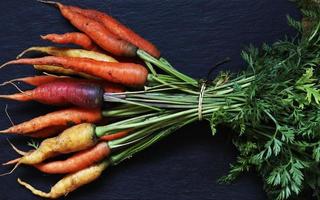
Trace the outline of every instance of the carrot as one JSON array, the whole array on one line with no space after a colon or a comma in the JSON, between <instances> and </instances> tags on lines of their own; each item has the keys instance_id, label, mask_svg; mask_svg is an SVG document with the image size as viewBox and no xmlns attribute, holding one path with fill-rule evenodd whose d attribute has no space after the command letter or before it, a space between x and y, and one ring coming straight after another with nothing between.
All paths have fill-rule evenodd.
<instances>
[{"instance_id":1,"label":"carrot","mask_svg":"<svg viewBox=\"0 0 320 200\"><path fill-rule=\"evenodd\" d=\"M46 128L40 129L42 130L35 131L27 135L34 138L47 138L55 136L62 132L64 130L68 128L70 126L66 126L60 125L62 126L51 126Z\"/></svg>"},{"instance_id":2,"label":"carrot","mask_svg":"<svg viewBox=\"0 0 320 200\"><path fill-rule=\"evenodd\" d=\"M37 86L50 82L57 80L60 77L52 76L43 75L41 76L32 76L28 77L18 78L5 82L2 84L0 85L8 84L6 83L11 83L16 81L20 81L28 84L33 86Z\"/></svg>"},{"instance_id":3,"label":"carrot","mask_svg":"<svg viewBox=\"0 0 320 200\"><path fill-rule=\"evenodd\" d=\"M114 34L112 33L101 24L94 20L84 16L76 12L73 12L69 7L64 5L60 3L55 3L58 7L61 13L65 18L69 20L70 23L78 29L83 32L87 35L98 45L103 49L112 53L119 56L123 56L132 57L136 56L137 47L127 41L116 38Z\"/></svg>"},{"instance_id":4,"label":"carrot","mask_svg":"<svg viewBox=\"0 0 320 200\"><path fill-rule=\"evenodd\" d=\"M98 48L93 42L86 34L78 32L70 32L72 33L56 34L49 34L41 36L42 39L51 41L52 42L60 44L75 44L82 47L83 48L88 50L92 50L94 51L98 50Z\"/></svg>"},{"instance_id":5,"label":"carrot","mask_svg":"<svg viewBox=\"0 0 320 200\"><path fill-rule=\"evenodd\" d=\"M66 69L62 67L50 65L33 65L34 69L45 72L47 72L55 74L69 75L73 76L78 76L89 79L97 79L97 78L88 74L83 73L74 71L75 70L67 69Z\"/></svg>"},{"instance_id":6,"label":"carrot","mask_svg":"<svg viewBox=\"0 0 320 200\"><path fill-rule=\"evenodd\" d=\"M97 162L103 159L109 155L111 150L112 150L112 146L109 146L107 142L101 142L96 145L96 146L86 150L81 151L66 159L67 160L59 161L54 161L46 163L42 163L34 165L37 169L45 173L52 174L61 174L72 173L88 167ZM109 135L108 135L98 138L102 141L109 141L121 138L125 136L130 132L128 131L121 131L121 132Z\"/></svg>"},{"instance_id":7,"label":"carrot","mask_svg":"<svg viewBox=\"0 0 320 200\"><path fill-rule=\"evenodd\" d=\"M66 105L70 104L80 106L80 107L95 108L101 107L103 100L103 89L97 84L93 83L72 81L61 80L57 80L39 86L32 90L28 90L23 92L9 95L0 95L0 98L4 98L9 99L20 101L29 101L33 100L37 101L41 103L52 105Z\"/></svg>"},{"instance_id":8,"label":"carrot","mask_svg":"<svg viewBox=\"0 0 320 200\"><path fill-rule=\"evenodd\" d=\"M56 65L60 66L80 72L83 72L94 76L99 77L108 81L121 84L128 86L135 87L143 86L147 80L148 72L143 66L137 64L131 63L119 63L99 61L87 58L58 57L52 56L45 56L47 57L35 58L26 58L10 61L3 65L2 67L6 65L12 64L16 64L47 65Z\"/></svg>"},{"instance_id":9,"label":"carrot","mask_svg":"<svg viewBox=\"0 0 320 200\"><path fill-rule=\"evenodd\" d=\"M102 80L82 79L74 78L66 76L46 75L41 75L39 76L32 76L28 77L18 78L8 81L5 82L1 84L0 85L1 86L12 83L16 81L20 81L28 84L34 86L39 86L50 82L62 80L65 81L71 81L81 83L92 83L100 85L104 90L106 92L112 93L123 92L125 88L117 84L110 83L106 81Z\"/></svg>"},{"instance_id":10,"label":"carrot","mask_svg":"<svg viewBox=\"0 0 320 200\"><path fill-rule=\"evenodd\" d=\"M95 146L98 140L95 134L95 125L88 123L81 123L83 124L76 125L63 131L61 134L55 137L46 139L42 141L39 147L35 150L26 154L18 160L18 165L21 164L33 165L38 164L49 158L56 156L56 155L70 153L80 151Z\"/></svg>"},{"instance_id":11,"label":"carrot","mask_svg":"<svg viewBox=\"0 0 320 200\"><path fill-rule=\"evenodd\" d=\"M107 143L105 142L100 142L95 146L89 149L81 151L77 153L65 160L61 161L54 161L46 163L42 163L34 165L37 169L45 173L52 174L60 174L73 173L88 167L100 161L109 155L110 151L110 149Z\"/></svg>"},{"instance_id":12,"label":"carrot","mask_svg":"<svg viewBox=\"0 0 320 200\"><path fill-rule=\"evenodd\" d=\"M117 20L113 18L109 15L105 13L96 10L88 9L83 9L78 7L72 6L68 6L71 10L87 17L95 20L99 22L105 26L109 31L116 35L120 38L129 42L143 50L144 50L154 57L159 58L160 56L160 51L150 42L144 39L132 30L121 23Z\"/></svg>"},{"instance_id":13,"label":"carrot","mask_svg":"<svg viewBox=\"0 0 320 200\"><path fill-rule=\"evenodd\" d=\"M48 46L46 47L31 47L25 50L17 56L17 58L21 58L23 56L27 53L34 51L44 53L55 56L68 57L74 57L89 58L100 61L113 62L118 62L117 60L110 56L102 53L80 49L61 48L57 47Z\"/></svg>"},{"instance_id":14,"label":"carrot","mask_svg":"<svg viewBox=\"0 0 320 200\"><path fill-rule=\"evenodd\" d=\"M93 59L101 61L114 62L118 62L117 60L112 57L102 53L91 51L80 49L74 49L64 48L52 47L48 46L50 47L31 47L25 50L16 57L19 58L27 53L33 51L44 53L55 56L76 57L90 58ZM68 75L75 75L86 78L91 79L96 79L96 77L84 73L73 71L75 70L67 69L61 67L49 65L33 65L36 70L44 71L52 73Z\"/></svg>"},{"instance_id":15,"label":"carrot","mask_svg":"<svg viewBox=\"0 0 320 200\"><path fill-rule=\"evenodd\" d=\"M41 197L55 199L66 195L75 190L83 185L87 184L97 179L107 167L108 167L109 163L108 161L104 161L100 163L89 167L68 175L63 178L52 187L49 193L46 193L36 189L29 184L19 179L18 180L19 183L24 186L28 189L34 194Z\"/></svg>"},{"instance_id":16,"label":"carrot","mask_svg":"<svg viewBox=\"0 0 320 200\"><path fill-rule=\"evenodd\" d=\"M100 140L105 141L109 141L121 138L125 136L127 136L130 131L128 130L124 130L126 131L121 131L113 134L107 135L105 135L99 138Z\"/></svg>"},{"instance_id":17,"label":"carrot","mask_svg":"<svg viewBox=\"0 0 320 200\"><path fill-rule=\"evenodd\" d=\"M23 134L21 135L27 134L31 134L37 136L46 128L59 126L65 127L69 127L76 124L85 123L83 122L94 123L100 121L102 118L101 109L90 109L74 107L73 108L69 108L52 112L45 115L34 118L30 120L1 131L0 133ZM35 133L35 131L39 131L39 134Z\"/></svg>"}]
</instances>

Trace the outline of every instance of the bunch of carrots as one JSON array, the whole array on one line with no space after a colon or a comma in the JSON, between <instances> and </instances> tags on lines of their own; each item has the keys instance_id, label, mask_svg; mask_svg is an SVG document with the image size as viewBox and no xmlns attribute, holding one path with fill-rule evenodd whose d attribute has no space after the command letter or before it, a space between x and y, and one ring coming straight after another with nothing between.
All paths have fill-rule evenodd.
<instances>
[{"instance_id":1,"label":"bunch of carrots","mask_svg":"<svg viewBox=\"0 0 320 200\"><path fill-rule=\"evenodd\" d=\"M313 22L306 32L301 22L289 18L289 24L297 29L302 37L277 42L270 46L265 44L261 50L252 47L241 53L248 65L248 69L237 75L222 73L213 80L197 80L176 70L167 60L162 57L156 47L110 16L102 12L41 0L41 2L52 5L58 9L61 13L79 32L62 34L49 34L40 37L53 43L78 45L80 49L49 47L31 47L23 51L16 59L3 64L0 68L10 65L26 64L46 73L40 76L19 78L4 82L2 85L11 84L19 90L16 94L0 95L0 98L22 101L37 101L48 105L63 106L62 109L30 120L1 131L2 134L15 134L44 139L35 149L26 152L20 150L11 143L12 148L21 156L3 163L13 167L9 174L22 165L29 165L45 173L66 175L46 193L38 190L18 178L18 182L36 195L48 198L59 198L98 178L107 167L116 165L190 123L201 120L207 120L214 135L217 125L224 123L240 133L232 138L240 154L230 173L221 180L229 182L250 169L254 169L262 178L265 190L271 199L285 200L309 190L319 197L320 145L319 123L320 119L320 87L319 76L320 38L319 9L308 8L302 12ZM15 82L23 82L36 88L22 92ZM26 57L31 51L47 55L42 57ZM66 154L69 158L61 159L61 154Z\"/></svg>"},{"instance_id":2,"label":"bunch of carrots","mask_svg":"<svg viewBox=\"0 0 320 200\"><path fill-rule=\"evenodd\" d=\"M50 34L41 36L42 39L58 44L76 44L80 49L52 47L32 47L24 51L14 60L5 63L1 67L14 64L31 64L36 70L43 71L45 75L19 78L5 82L1 85L12 84L20 91L16 94L0 95L3 98L19 101L36 101L48 105L63 106L61 109L16 125L1 131L2 134L14 134L44 139L36 149L25 152L20 150L10 143L13 148L21 157L8 161L3 165L14 165L13 170L6 174L12 173L19 166L23 164L32 166L45 173L52 174L67 174L47 193L41 192L22 180L18 179L19 183L29 189L36 195L49 198L58 198L71 192L81 186L97 179L104 169L116 162L109 160L110 154L116 154L145 138L144 134L137 134L131 129L109 133L102 133L95 124L103 123L111 117L120 118L124 116L130 116L135 107L122 106L117 114L110 115L107 108L103 111L103 93L117 93L144 87L148 77L148 71L143 65L135 63L125 63L117 60L109 55L116 55L120 60L124 57L136 57L138 50L146 52L156 58L160 58L160 52L155 46L107 14L94 10L85 9L50 1L40 1L55 6L61 13L79 32L60 34ZM14 83L21 82L36 87L31 90L23 91ZM30 52L39 52L48 56L33 58L22 58ZM60 154L71 154L66 160L59 160ZM138 112L145 113L150 109L146 109Z\"/></svg>"}]
</instances>

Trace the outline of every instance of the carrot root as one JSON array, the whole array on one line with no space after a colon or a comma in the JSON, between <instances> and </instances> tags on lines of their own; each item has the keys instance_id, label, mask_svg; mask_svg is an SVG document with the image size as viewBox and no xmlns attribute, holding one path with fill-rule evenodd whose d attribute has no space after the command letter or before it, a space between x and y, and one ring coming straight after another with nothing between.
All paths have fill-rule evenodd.
<instances>
[{"instance_id":1,"label":"carrot root","mask_svg":"<svg viewBox=\"0 0 320 200\"><path fill-rule=\"evenodd\" d=\"M21 157L14 159L7 162L6 163L2 163L2 165L6 166L4 165L10 165L18 163L20 161Z\"/></svg>"},{"instance_id":2,"label":"carrot root","mask_svg":"<svg viewBox=\"0 0 320 200\"><path fill-rule=\"evenodd\" d=\"M20 150L15 146L7 139L10 145L13 149L14 151L18 153L18 154L23 156L27 154L27 152Z\"/></svg>"},{"instance_id":3,"label":"carrot root","mask_svg":"<svg viewBox=\"0 0 320 200\"><path fill-rule=\"evenodd\" d=\"M17 180L19 184L20 184L28 189L34 194L38 196L46 198L50 198L50 194L48 193L46 193L34 188L34 187L27 183L23 181L19 178Z\"/></svg>"},{"instance_id":4,"label":"carrot root","mask_svg":"<svg viewBox=\"0 0 320 200\"><path fill-rule=\"evenodd\" d=\"M97 164L89 167L74 173L72 173L66 176L59 181L51 188L50 192L46 193L34 188L34 187L27 183L18 179L18 183L19 183L28 189L34 194L41 197L56 199L62 196L66 196L69 193L84 185L89 183L97 179L106 168L108 167L109 163L106 161Z\"/></svg>"},{"instance_id":5,"label":"carrot root","mask_svg":"<svg viewBox=\"0 0 320 200\"><path fill-rule=\"evenodd\" d=\"M16 163L12 170L6 173L2 174L0 174L0 177L12 174L17 168L20 164L21 163Z\"/></svg>"}]
</instances>

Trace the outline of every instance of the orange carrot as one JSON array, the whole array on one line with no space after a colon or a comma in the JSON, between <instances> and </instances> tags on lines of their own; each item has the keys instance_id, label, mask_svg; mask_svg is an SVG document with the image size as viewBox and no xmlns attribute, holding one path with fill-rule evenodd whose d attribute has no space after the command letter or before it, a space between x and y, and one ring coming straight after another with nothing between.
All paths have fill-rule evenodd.
<instances>
[{"instance_id":1,"label":"orange carrot","mask_svg":"<svg viewBox=\"0 0 320 200\"><path fill-rule=\"evenodd\" d=\"M43 65L55 65L81 72L96 76L108 81L121 84L128 86L134 87L143 86L147 80L148 72L143 66L137 64L131 63L121 63L98 61L87 58L58 57L52 56L45 56L47 57L35 58L26 58L10 61L2 66L13 64L20 64Z\"/></svg>"},{"instance_id":2,"label":"orange carrot","mask_svg":"<svg viewBox=\"0 0 320 200\"><path fill-rule=\"evenodd\" d=\"M20 93L9 95L0 95L0 98L5 98L20 101L29 101L33 100L37 101L41 103L52 105L66 105L70 104L75 105L82 107L93 108L97 108L101 106L103 101L103 89L98 85L94 83L87 83L81 82L60 80L56 80L39 86L37 88Z\"/></svg>"},{"instance_id":3,"label":"orange carrot","mask_svg":"<svg viewBox=\"0 0 320 200\"><path fill-rule=\"evenodd\" d=\"M109 155L110 151L110 149L107 143L106 142L102 142L89 149L81 151L77 153L65 160L61 161L54 161L46 163L42 163L34 165L36 168L45 173L52 174L62 174L73 173L88 167L100 161Z\"/></svg>"},{"instance_id":4,"label":"orange carrot","mask_svg":"<svg viewBox=\"0 0 320 200\"><path fill-rule=\"evenodd\" d=\"M96 10L88 9L84 9L74 6L68 6L71 10L97 21L104 25L109 31L116 35L120 38L129 42L143 50L144 50L154 57L159 58L160 56L160 51L150 42L146 40L140 36L132 30L121 23L107 14Z\"/></svg>"},{"instance_id":5,"label":"orange carrot","mask_svg":"<svg viewBox=\"0 0 320 200\"><path fill-rule=\"evenodd\" d=\"M65 18L69 20L72 25L83 32L87 35L98 45L103 49L112 53L119 56L125 56L132 57L136 55L137 47L130 43L124 40L116 38L114 34L112 33L101 24L95 20L91 19L71 10L68 6L64 6L63 4L59 3L55 3L59 8L61 13Z\"/></svg>"},{"instance_id":6,"label":"orange carrot","mask_svg":"<svg viewBox=\"0 0 320 200\"><path fill-rule=\"evenodd\" d=\"M86 34L78 32L70 32L72 33L58 34L48 34L40 37L42 38L42 39L51 41L52 42L60 44L75 44L84 48L85 49L90 50L94 50L94 51L98 50L98 48L93 42Z\"/></svg>"},{"instance_id":7,"label":"orange carrot","mask_svg":"<svg viewBox=\"0 0 320 200\"><path fill-rule=\"evenodd\" d=\"M33 134L31 135L37 136L41 135L41 131L46 128L53 127L65 127L69 127L76 124L85 123L83 122L94 123L100 121L102 118L101 109L90 109L74 107L71 108L55 111L42 116L37 117L30 120L17 125L11 127L5 130L0 131L0 133L28 134ZM35 131L40 131L36 134Z\"/></svg>"},{"instance_id":8,"label":"orange carrot","mask_svg":"<svg viewBox=\"0 0 320 200\"><path fill-rule=\"evenodd\" d=\"M99 138L100 140L105 141L109 141L121 138L127 135L129 135L127 134L131 131L127 130L124 130L126 131L121 131L113 134L107 135L105 135Z\"/></svg>"}]
</instances>

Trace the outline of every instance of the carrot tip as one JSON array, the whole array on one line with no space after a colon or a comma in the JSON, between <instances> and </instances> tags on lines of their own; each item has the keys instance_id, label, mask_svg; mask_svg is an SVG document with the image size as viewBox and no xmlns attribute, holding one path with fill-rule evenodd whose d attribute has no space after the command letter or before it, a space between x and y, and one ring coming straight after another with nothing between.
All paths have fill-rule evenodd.
<instances>
[{"instance_id":1,"label":"carrot tip","mask_svg":"<svg viewBox=\"0 0 320 200\"><path fill-rule=\"evenodd\" d=\"M54 5L58 5L59 3L54 1L42 0L37 0L37 1L42 3Z\"/></svg>"},{"instance_id":2,"label":"carrot tip","mask_svg":"<svg viewBox=\"0 0 320 200\"><path fill-rule=\"evenodd\" d=\"M27 154L27 152L20 150L9 141L9 139L7 139L10 145L13 149L15 151L19 154L23 156Z\"/></svg>"},{"instance_id":3,"label":"carrot tip","mask_svg":"<svg viewBox=\"0 0 320 200\"><path fill-rule=\"evenodd\" d=\"M8 161L9 162L3 163L2 164L3 166L15 164L19 162L21 158L16 158L16 159Z\"/></svg>"},{"instance_id":4,"label":"carrot tip","mask_svg":"<svg viewBox=\"0 0 320 200\"><path fill-rule=\"evenodd\" d=\"M19 178L18 177L17 181L19 184L27 188L28 189L34 194L41 197L50 198L51 196L51 194L50 193L46 193L36 189L32 186L29 184L23 181Z\"/></svg>"},{"instance_id":5,"label":"carrot tip","mask_svg":"<svg viewBox=\"0 0 320 200\"><path fill-rule=\"evenodd\" d=\"M6 66L11 64L12 62L13 61L9 61L5 63L0 66L0 69L4 68Z\"/></svg>"},{"instance_id":6,"label":"carrot tip","mask_svg":"<svg viewBox=\"0 0 320 200\"><path fill-rule=\"evenodd\" d=\"M31 51L33 51L34 47L29 47L31 48L26 49L16 56L16 59L18 59L22 57L27 53Z\"/></svg>"},{"instance_id":7,"label":"carrot tip","mask_svg":"<svg viewBox=\"0 0 320 200\"><path fill-rule=\"evenodd\" d=\"M6 81L0 84L0 86L4 86L11 83L12 81L16 81L14 80L9 80L11 81Z\"/></svg>"},{"instance_id":8,"label":"carrot tip","mask_svg":"<svg viewBox=\"0 0 320 200\"><path fill-rule=\"evenodd\" d=\"M17 163L13 168L12 170L6 173L2 174L0 174L0 177L12 174L17 168L20 164L21 163Z\"/></svg>"}]
</instances>

